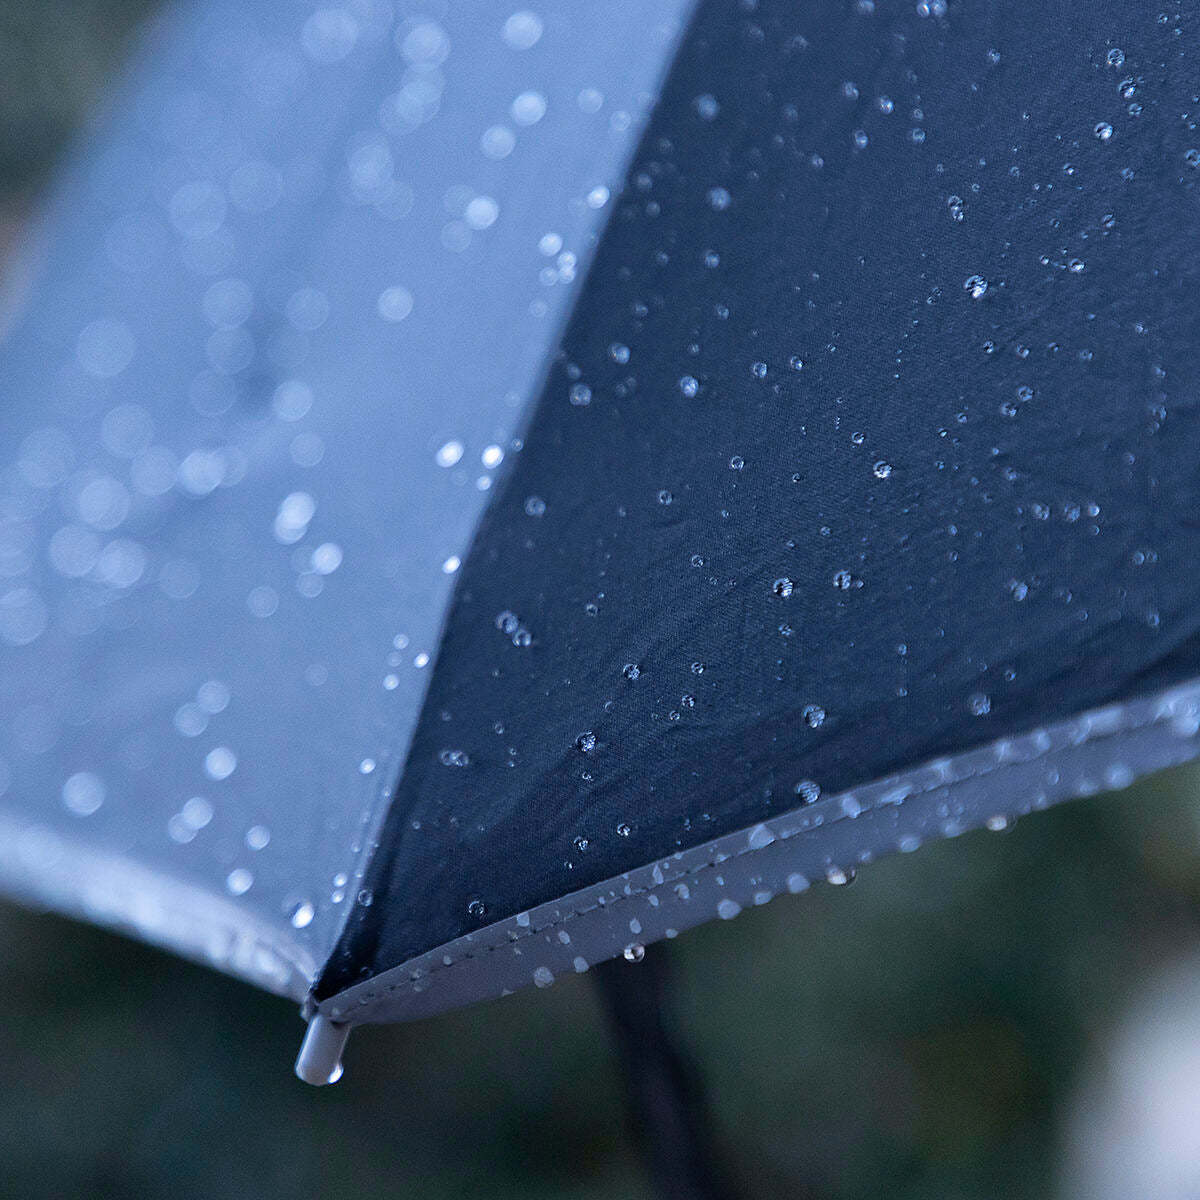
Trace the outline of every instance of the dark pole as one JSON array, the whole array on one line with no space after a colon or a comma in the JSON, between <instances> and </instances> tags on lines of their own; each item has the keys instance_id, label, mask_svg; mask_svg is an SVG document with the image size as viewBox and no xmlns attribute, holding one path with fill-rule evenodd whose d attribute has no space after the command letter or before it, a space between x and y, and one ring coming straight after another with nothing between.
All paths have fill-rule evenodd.
<instances>
[{"instance_id":1,"label":"dark pole","mask_svg":"<svg viewBox=\"0 0 1200 1200\"><path fill-rule=\"evenodd\" d=\"M710 1118L698 1077L671 1035L668 1009L669 971L663 947L656 947L636 964L619 959L602 963L593 970L619 1048L624 1086L633 1135L646 1169L663 1200L734 1200L735 1194L716 1161Z\"/></svg>"}]
</instances>

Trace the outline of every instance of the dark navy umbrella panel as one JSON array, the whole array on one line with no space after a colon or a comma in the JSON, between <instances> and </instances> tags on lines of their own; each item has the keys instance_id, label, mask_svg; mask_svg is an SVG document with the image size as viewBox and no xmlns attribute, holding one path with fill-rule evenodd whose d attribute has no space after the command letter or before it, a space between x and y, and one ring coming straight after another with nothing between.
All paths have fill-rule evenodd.
<instances>
[{"instance_id":1,"label":"dark navy umbrella panel","mask_svg":"<svg viewBox=\"0 0 1200 1200\"><path fill-rule=\"evenodd\" d=\"M484 521L461 579L428 700L369 877L372 904L352 917L317 995L413 960L500 918L576 894L532 945L510 924L517 975L542 969L545 942L559 965L590 961L598 947L571 934L565 915L622 898L621 873L655 862L691 892L676 852L712 860L773 836L755 823L790 813L781 828L807 828L802 875L848 872L862 859L1068 795L1130 780L1119 731L1137 726L1138 769L1193 754L1189 698L1063 727L1063 717L1155 695L1200 673L1194 569L1199 317L1194 299L1196 196L1186 29L1129 13L1110 26L1069 6L1013 9L702 4L646 136L518 458ZM724 868L730 899L711 886L691 900L705 918L786 885L781 867L757 890L753 856ZM659 911L634 921L603 914L600 956L686 919ZM834 819L857 813L859 789L881 779L896 808L833 832ZM1057 762L1067 728L1104 745L1069 769ZM935 788L946 812L925 801L931 759L972 782Z\"/></svg>"},{"instance_id":2,"label":"dark navy umbrella panel","mask_svg":"<svg viewBox=\"0 0 1200 1200\"><path fill-rule=\"evenodd\" d=\"M1198 386L1196 32L1170 14L1051 4L701 2L529 11L272 3L186 7L166 25L104 138L75 165L41 231L45 250L0 364L5 446L0 603L0 882L10 893L134 931L306 1001L317 1020L304 1075L328 1077L346 1024L417 1017L569 973L820 880L844 883L863 862L1130 780L1198 754L1200 650L1194 569Z\"/></svg>"}]
</instances>

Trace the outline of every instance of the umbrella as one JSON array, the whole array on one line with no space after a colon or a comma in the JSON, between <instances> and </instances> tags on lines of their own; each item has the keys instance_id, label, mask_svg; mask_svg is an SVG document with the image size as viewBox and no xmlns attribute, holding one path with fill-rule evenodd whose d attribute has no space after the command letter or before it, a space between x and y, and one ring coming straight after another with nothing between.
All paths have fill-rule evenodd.
<instances>
[{"instance_id":1,"label":"umbrella","mask_svg":"<svg viewBox=\"0 0 1200 1200\"><path fill-rule=\"evenodd\" d=\"M193 3L161 23L103 133L76 156L18 273L3 364L3 535L0 883L10 894L125 929L298 1000L310 1022L297 1073L312 1083L334 1079L352 1025L424 1016L576 972L821 880L843 885L869 860L1109 787L1198 754L1197 612L1188 564L1194 545L1197 141L1188 68L1195 33L1166 15L862 0L852 5L656 1L595 11L262 3L246 8Z\"/></svg>"}]
</instances>

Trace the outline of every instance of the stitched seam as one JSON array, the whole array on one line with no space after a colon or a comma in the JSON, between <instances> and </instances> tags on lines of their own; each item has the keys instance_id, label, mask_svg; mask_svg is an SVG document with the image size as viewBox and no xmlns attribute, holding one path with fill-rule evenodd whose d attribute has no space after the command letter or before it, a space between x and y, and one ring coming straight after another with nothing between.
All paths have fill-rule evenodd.
<instances>
[{"instance_id":1,"label":"stitched seam","mask_svg":"<svg viewBox=\"0 0 1200 1200\"><path fill-rule=\"evenodd\" d=\"M623 902L654 893L753 853L760 853L758 849L747 846L714 860L707 861L662 881L621 894L610 901L595 903L569 911L555 920L516 933L506 932L503 939L483 944L464 952L449 963L435 963L418 975L379 985L379 991L393 993L405 988L413 989L414 985L480 956L566 925L572 920L602 909L611 910ZM930 782L911 791L899 804L957 784L1036 763L1056 749L1051 744L1029 756L986 763L955 779ZM1174 692L1185 690L1180 687L1147 701L1155 705L1155 711L1147 718L1085 736L1073 746L1096 743L1143 730L1168 721L1176 714L1161 711L1162 706ZM843 811L830 816L823 824L827 827L852 818L850 814ZM992 742L993 750L1004 742L1014 743L1035 736L1032 732ZM775 835L775 843L787 841L810 830L795 830ZM880 804L875 800L860 812L876 811ZM927 769L931 764L927 763L916 770ZM966 758L975 752L968 751L961 757ZM830 797L830 805L839 797ZM394 970L405 970L403 964ZM780 814L779 820L788 814Z\"/></svg>"}]
</instances>

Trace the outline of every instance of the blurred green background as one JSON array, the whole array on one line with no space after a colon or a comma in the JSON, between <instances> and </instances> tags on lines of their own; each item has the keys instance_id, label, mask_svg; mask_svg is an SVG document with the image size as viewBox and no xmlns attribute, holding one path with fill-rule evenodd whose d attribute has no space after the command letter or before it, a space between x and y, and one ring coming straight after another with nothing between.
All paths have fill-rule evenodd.
<instances>
[{"instance_id":1,"label":"blurred green background","mask_svg":"<svg viewBox=\"0 0 1200 1200\"><path fill-rule=\"evenodd\" d=\"M866 868L852 889L821 886L650 950L670 957L679 983L677 1022L711 1097L722 1155L745 1198L898 1198L904 1200L1101 1196L1101 1179L1119 1195L1112 1130L1123 1165L1138 1179L1138 1156L1179 1169L1141 1193L1160 1200L1200 1194L1192 1123L1153 1125L1140 1141L1130 1132L1148 1108L1128 1067L1155 1038L1161 1061L1189 1063L1200 1029L1200 774L1186 770L1024 820L1006 835L975 834ZM615 1055L587 976L432 1021L355 1033L343 1083L320 1092L297 1083L290 1068L303 1029L293 1006L116 936L51 917L0 906L0 1057L8 1082L0 1094L0 1197L465 1197L538 1200L633 1200L648 1196L626 1128ZM73 133L90 120L152 0L0 0L0 247L14 236ZM1185 1117L1200 1105L1188 1076L1158 1080L1159 1102ZM1153 1005L1166 994L1183 996L1178 1020Z\"/></svg>"}]
</instances>

